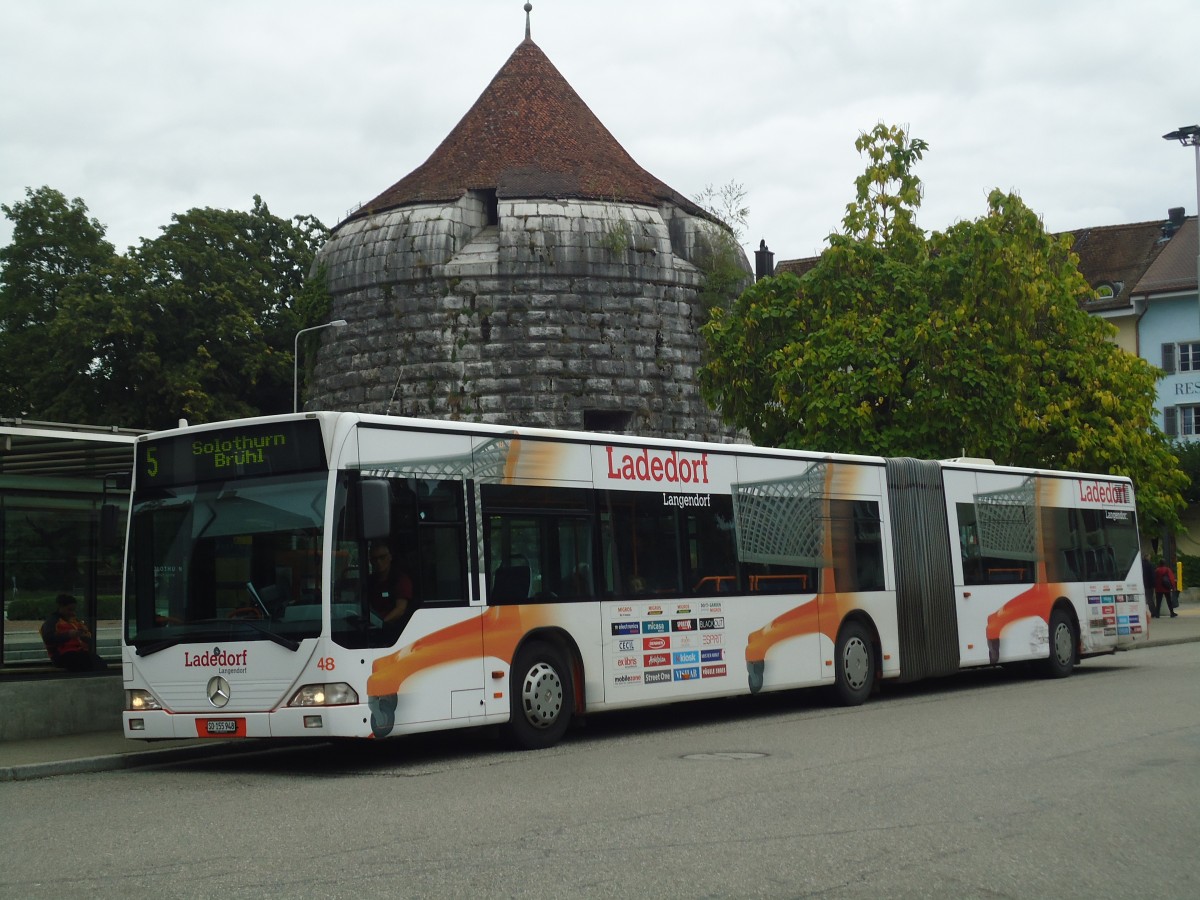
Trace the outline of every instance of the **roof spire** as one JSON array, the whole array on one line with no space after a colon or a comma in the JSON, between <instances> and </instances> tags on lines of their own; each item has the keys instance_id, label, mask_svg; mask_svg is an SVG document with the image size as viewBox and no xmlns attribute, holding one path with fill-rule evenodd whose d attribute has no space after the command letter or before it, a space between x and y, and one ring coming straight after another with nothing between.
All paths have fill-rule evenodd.
<instances>
[{"instance_id":1,"label":"roof spire","mask_svg":"<svg viewBox=\"0 0 1200 900\"><path fill-rule=\"evenodd\" d=\"M524 9L526 13L526 21L525 40L531 40L530 15L532 8L531 2L526 2L524 5Z\"/></svg>"}]
</instances>

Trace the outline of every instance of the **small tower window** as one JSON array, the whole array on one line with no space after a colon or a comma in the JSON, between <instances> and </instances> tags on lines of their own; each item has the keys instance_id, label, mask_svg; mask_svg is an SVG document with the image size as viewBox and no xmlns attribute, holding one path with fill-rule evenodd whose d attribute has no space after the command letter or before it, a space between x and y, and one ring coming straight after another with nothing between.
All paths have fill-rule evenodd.
<instances>
[{"instance_id":1,"label":"small tower window","mask_svg":"<svg viewBox=\"0 0 1200 900\"><path fill-rule=\"evenodd\" d=\"M632 412L617 410L583 410L583 424L586 431L621 434L627 432L632 416Z\"/></svg>"},{"instance_id":2,"label":"small tower window","mask_svg":"<svg viewBox=\"0 0 1200 900\"><path fill-rule=\"evenodd\" d=\"M484 207L484 211L487 226L498 226L498 199L496 189L481 191Z\"/></svg>"}]
</instances>

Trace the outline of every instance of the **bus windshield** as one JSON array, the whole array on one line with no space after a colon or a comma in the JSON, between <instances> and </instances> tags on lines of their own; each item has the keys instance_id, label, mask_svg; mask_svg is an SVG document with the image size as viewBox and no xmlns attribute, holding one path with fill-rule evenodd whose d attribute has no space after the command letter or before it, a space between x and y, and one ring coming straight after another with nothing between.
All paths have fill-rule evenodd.
<instances>
[{"instance_id":1,"label":"bus windshield","mask_svg":"<svg viewBox=\"0 0 1200 900\"><path fill-rule=\"evenodd\" d=\"M132 504L126 599L126 639L143 655L183 642L215 640L273 640L294 650L301 639L319 636L321 625L321 555L327 475L321 472L299 475L250 478L136 491Z\"/></svg>"}]
</instances>

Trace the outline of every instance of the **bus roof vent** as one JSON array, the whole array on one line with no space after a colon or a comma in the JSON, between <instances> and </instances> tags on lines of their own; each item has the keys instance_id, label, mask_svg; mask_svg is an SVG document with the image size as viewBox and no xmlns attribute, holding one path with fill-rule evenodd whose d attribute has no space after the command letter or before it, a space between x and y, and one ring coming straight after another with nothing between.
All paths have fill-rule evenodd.
<instances>
[{"instance_id":1,"label":"bus roof vent","mask_svg":"<svg viewBox=\"0 0 1200 900\"><path fill-rule=\"evenodd\" d=\"M967 465L988 466L996 466L994 460L987 458L983 458L962 456L962 457L953 458L942 460L942 462L963 464Z\"/></svg>"}]
</instances>

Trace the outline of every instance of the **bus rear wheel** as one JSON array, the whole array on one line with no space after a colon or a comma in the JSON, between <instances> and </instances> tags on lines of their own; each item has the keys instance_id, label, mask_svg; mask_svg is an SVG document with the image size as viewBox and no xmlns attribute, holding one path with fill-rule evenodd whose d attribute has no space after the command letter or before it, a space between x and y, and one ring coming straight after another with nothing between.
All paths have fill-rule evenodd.
<instances>
[{"instance_id":1,"label":"bus rear wheel","mask_svg":"<svg viewBox=\"0 0 1200 900\"><path fill-rule=\"evenodd\" d=\"M519 749L543 749L557 743L565 733L573 716L574 696L571 670L566 656L558 645L544 641L534 641L523 647L517 655L510 673L510 719L507 730L508 742Z\"/></svg>"},{"instance_id":2,"label":"bus rear wheel","mask_svg":"<svg viewBox=\"0 0 1200 900\"><path fill-rule=\"evenodd\" d=\"M834 693L839 703L846 706L862 705L869 697L875 677L875 656L873 643L867 628L857 621L846 622L839 633L835 650L835 678Z\"/></svg>"},{"instance_id":3,"label":"bus rear wheel","mask_svg":"<svg viewBox=\"0 0 1200 900\"><path fill-rule=\"evenodd\" d=\"M1062 678L1070 675L1077 660L1077 651L1078 639L1072 619L1066 611L1060 608L1052 612L1049 624L1049 655L1043 666L1043 673L1050 678Z\"/></svg>"}]
</instances>

